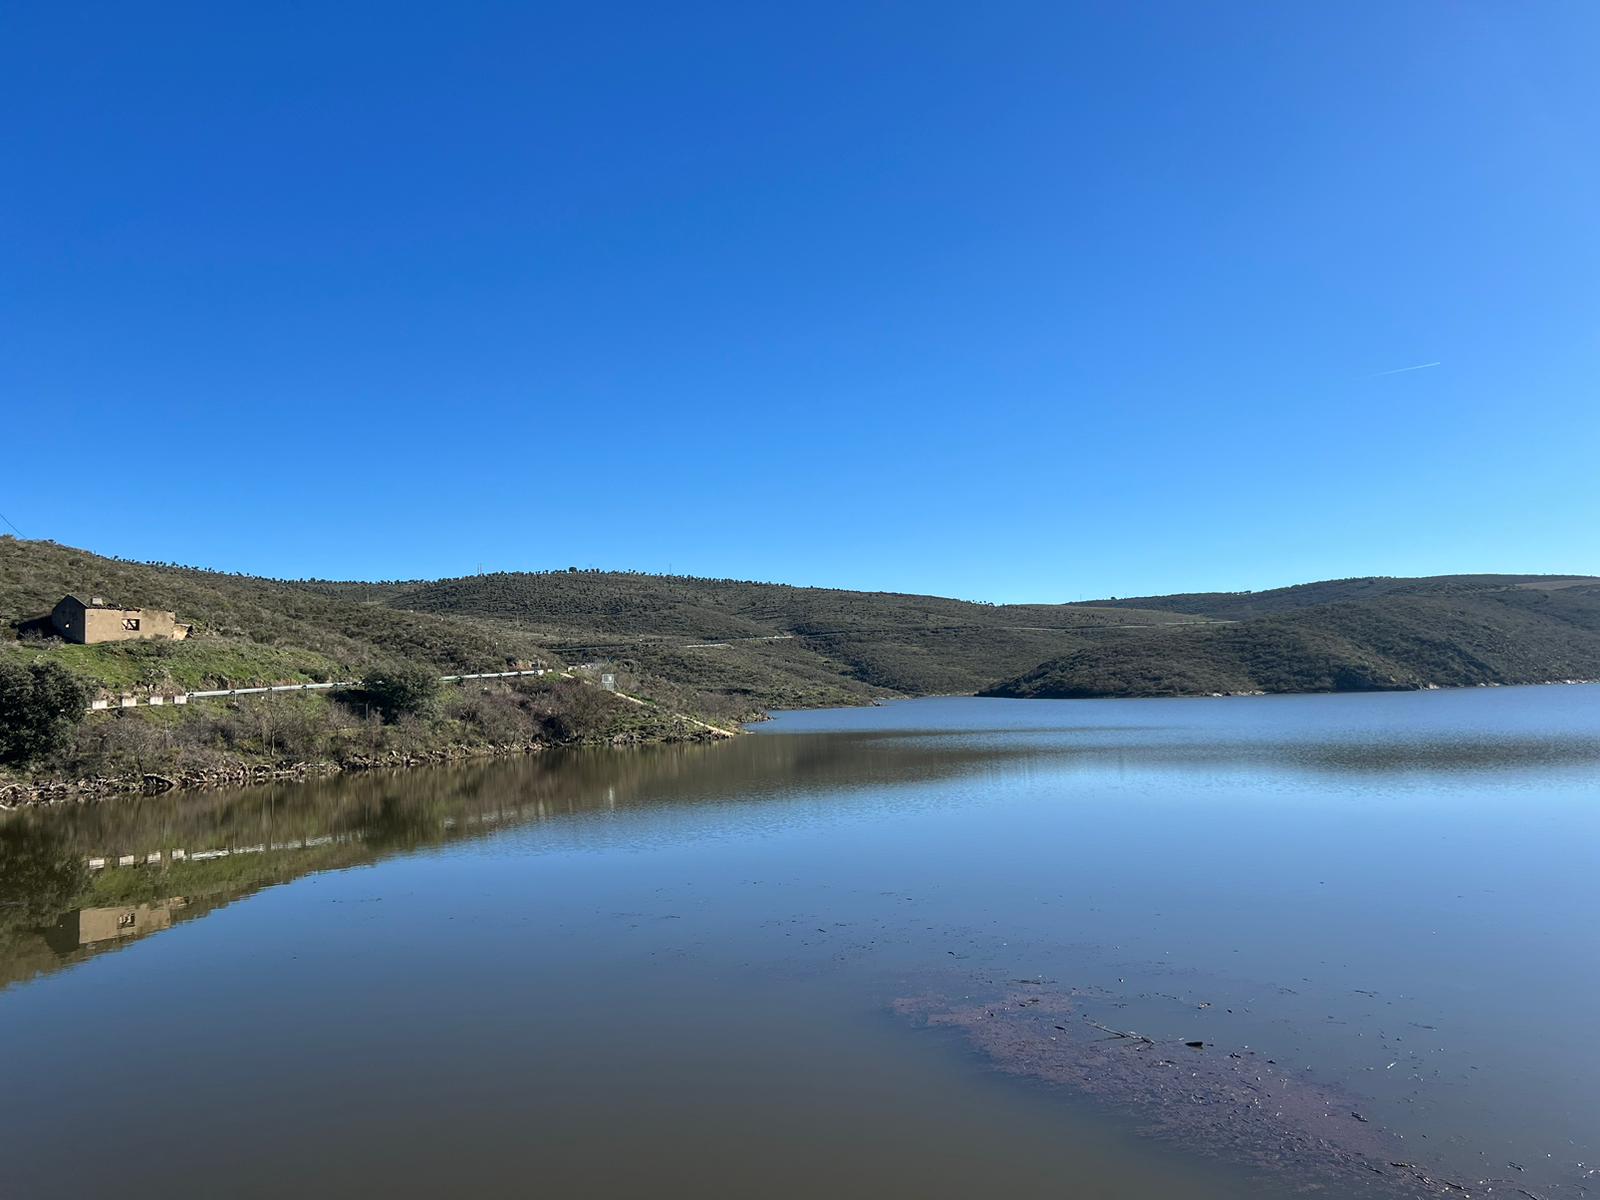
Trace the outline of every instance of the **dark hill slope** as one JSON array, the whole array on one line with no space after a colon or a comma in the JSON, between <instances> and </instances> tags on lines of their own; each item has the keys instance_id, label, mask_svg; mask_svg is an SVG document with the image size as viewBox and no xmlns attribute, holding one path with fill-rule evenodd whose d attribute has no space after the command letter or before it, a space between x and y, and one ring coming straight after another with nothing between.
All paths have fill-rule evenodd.
<instances>
[{"instance_id":1,"label":"dark hill slope","mask_svg":"<svg viewBox=\"0 0 1600 1200\"><path fill-rule=\"evenodd\" d=\"M570 660L609 659L703 689L749 696L780 707L876 696L971 692L1102 636L1112 627L1195 620L1180 614L1061 605L996 606L937 597L614 572L499 573L433 582L386 584L307 584L320 592L414 611L493 620L525 631Z\"/></svg>"},{"instance_id":2,"label":"dark hill slope","mask_svg":"<svg viewBox=\"0 0 1600 1200\"><path fill-rule=\"evenodd\" d=\"M1528 683L1600 676L1600 584L1579 584L1565 587L1462 587L1393 591L1371 600L1310 606L1227 624L1147 632L1142 636L1122 636L1068 652L994 688L985 694L1020 697L1156 696L1246 692L1310 692Z\"/></svg>"},{"instance_id":3,"label":"dark hill slope","mask_svg":"<svg viewBox=\"0 0 1600 1200\"><path fill-rule=\"evenodd\" d=\"M1090 601L1085 603L1096 608L1127 608L1162 611L1237 620L1336 603L1363 602L1395 596L1433 596L1508 589L1557 590L1573 585L1592 585L1600 581L1593 577L1482 574L1426 577L1362 577L1316 582L1262 591L1197 593Z\"/></svg>"}]
</instances>

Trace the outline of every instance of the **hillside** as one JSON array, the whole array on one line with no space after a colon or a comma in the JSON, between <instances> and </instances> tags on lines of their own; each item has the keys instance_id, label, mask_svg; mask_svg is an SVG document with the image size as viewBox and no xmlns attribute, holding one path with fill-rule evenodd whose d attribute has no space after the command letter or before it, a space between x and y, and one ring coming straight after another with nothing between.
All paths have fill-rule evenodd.
<instances>
[{"instance_id":1,"label":"hillside","mask_svg":"<svg viewBox=\"0 0 1600 1200\"><path fill-rule=\"evenodd\" d=\"M618 671L618 683L644 703L631 703L588 683L553 675L516 681L440 687L437 676L561 661L527 632L506 623L404 611L327 594L296 584L166 565L122 562L57 544L0 537L0 697L17 730L51 708L29 707L27 687L33 673L61 668L87 685L68 727L52 729L46 751L22 751L10 740L0 768L0 792L11 797L78 780L98 791L140 786L150 775L183 786L328 770L400 765L572 744L676 740L705 736L706 724L755 715L749 704L679 686L671 679ZM153 640L78 646L56 637L45 617L66 593L106 596L122 606L172 609L194 628L186 641ZM139 695L288 683L360 680L367 676L420 679L425 686L397 709L364 687L263 697L213 698L183 706L118 708L82 717L93 691Z\"/></svg>"},{"instance_id":2,"label":"hillside","mask_svg":"<svg viewBox=\"0 0 1600 1200\"><path fill-rule=\"evenodd\" d=\"M171 565L123 562L52 543L0 538L0 681L9 697L26 696L38 672L60 668L106 694L146 694L305 682L408 678L427 688L399 712L387 710L362 688L123 709L80 717L88 696L63 703L10 699L22 729L33 713L71 711L71 729L51 727L47 751L11 744L0 784L12 797L76 780L102 791L161 780L185 786L299 772L406 764L570 744L682 740L779 707L864 703L880 697L975 691L1038 662L1136 626L1197 621L1184 615L1060 606L999 607L938 598L628 574L570 573L499 575L430 582L376 584L270 580ZM194 629L187 639L76 645L55 636L46 616L64 594L101 595L122 606L171 610ZM554 678L439 688L436 676L530 665L603 664L634 704L583 682Z\"/></svg>"},{"instance_id":3,"label":"hillside","mask_svg":"<svg viewBox=\"0 0 1600 1200\"><path fill-rule=\"evenodd\" d=\"M970 693L1054 655L1096 642L1122 626L1195 622L1188 614L1062 605L993 605L929 596L804 587L730 580L587 571L495 574L439 581L383 584L309 583L303 586L320 594L422 613L488 621L524 632L569 661L606 659L707 691L745 698L755 708L858 702L880 696Z\"/></svg>"},{"instance_id":4,"label":"hillside","mask_svg":"<svg viewBox=\"0 0 1600 1200\"><path fill-rule=\"evenodd\" d=\"M1595 577L1539 575L1478 574L1423 577L1358 577L1309 583L1259 591L1195 593L1085 601L1080 603L1095 608L1123 608L1171 612L1232 621L1336 603L1363 602L1397 596L1455 595L1465 592L1483 592L1510 589L1558 590L1568 586L1600 583Z\"/></svg>"},{"instance_id":5,"label":"hillside","mask_svg":"<svg viewBox=\"0 0 1600 1200\"><path fill-rule=\"evenodd\" d=\"M166 565L121 562L51 543L0 539L0 660L51 658L107 689L222 686L352 678L398 660L443 673L500 669L518 663L604 663L634 689L677 710L733 720L774 708L869 702L875 698L975 692L1017 696L1166 695L1527 682L1600 675L1600 580L1565 576L1491 575L1335 580L1261 592L1192 594L1055 605L994 605L927 596L617 572L502 573L435 581L354 582L273 580ZM66 592L103 594L130 605L170 608L196 627L190 641L76 646L30 634L30 626Z\"/></svg>"},{"instance_id":6,"label":"hillside","mask_svg":"<svg viewBox=\"0 0 1600 1200\"><path fill-rule=\"evenodd\" d=\"M1510 684L1600 678L1600 580L1550 587L1524 576L1492 585L1475 576L1471 582L1375 589L1371 599L1301 605L1291 597L1267 595L1279 611L1230 623L1121 638L1059 656L986 691L989 695L1034 698L1187 695L1248 692L1312 692ZM1223 603L1207 602L1210 612L1231 611ZM1433 581L1402 581L1411 586Z\"/></svg>"},{"instance_id":7,"label":"hillside","mask_svg":"<svg viewBox=\"0 0 1600 1200\"><path fill-rule=\"evenodd\" d=\"M123 562L58 544L0 539L0 655L48 656L108 689L221 687L352 678L397 659L448 672L498 670L517 663L603 661L653 692L668 691L699 711L751 717L770 707L862 703L877 697L974 691L1122 626L1196 620L1185 615L1061 605L997 606L933 597L625 573L571 572L497 574L448 580L383 583L272 580L168 565ZM126 606L171 609L196 628L191 640L78 646L29 633L66 593L103 594Z\"/></svg>"},{"instance_id":8,"label":"hillside","mask_svg":"<svg viewBox=\"0 0 1600 1200\"><path fill-rule=\"evenodd\" d=\"M494 670L547 655L536 639L514 628L440 616L426 618L325 595L283 582L179 567L125 562L49 542L26 541L0 536L0 654L46 654L107 688L240 686L353 678L374 666L400 659L438 668L441 673ZM47 615L57 601L68 593L103 595L125 606L170 609L195 626L193 639L181 642L135 642L74 647L52 638L31 643L28 624Z\"/></svg>"}]
</instances>

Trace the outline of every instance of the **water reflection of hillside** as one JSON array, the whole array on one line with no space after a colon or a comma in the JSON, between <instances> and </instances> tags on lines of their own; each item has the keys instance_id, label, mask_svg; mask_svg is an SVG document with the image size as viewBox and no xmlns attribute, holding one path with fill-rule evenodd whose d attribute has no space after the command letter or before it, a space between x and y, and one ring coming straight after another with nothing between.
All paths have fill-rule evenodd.
<instances>
[{"instance_id":1,"label":"water reflection of hillside","mask_svg":"<svg viewBox=\"0 0 1600 1200\"><path fill-rule=\"evenodd\" d=\"M547 820L738 790L734 779L718 790L710 782L722 776L703 767L719 747L689 745L622 752L575 753L434 770L351 776L223 793L192 793L17 812L0 821L0 987L47 973L192 920L270 886L320 871L362 865L391 855L486 835L508 825ZM763 753L760 773L782 767Z\"/></svg>"},{"instance_id":2,"label":"water reflection of hillside","mask_svg":"<svg viewBox=\"0 0 1600 1200\"><path fill-rule=\"evenodd\" d=\"M1583 736L1326 738L1263 737L1255 730L1086 727L938 733L912 731L752 736L731 743L563 753L440 769L350 776L224 793L191 793L17 812L0 819L0 986L31 978L197 918L259 890L312 873L370 863L394 854L480 837L501 828L606 812L714 810L718 805L769 806L771 811L824 794L846 804L852 795L958 777L999 779L1046 762L1096 771L1191 769L1352 774L1491 770L1528 765L1591 767L1600 760L1600 743Z\"/></svg>"}]
</instances>

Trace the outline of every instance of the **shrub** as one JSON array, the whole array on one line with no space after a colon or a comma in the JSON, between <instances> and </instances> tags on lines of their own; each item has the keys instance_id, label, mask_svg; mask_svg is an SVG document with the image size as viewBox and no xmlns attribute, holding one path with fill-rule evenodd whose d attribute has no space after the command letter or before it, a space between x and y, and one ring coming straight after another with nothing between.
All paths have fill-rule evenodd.
<instances>
[{"instance_id":1,"label":"shrub","mask_svg":"<svg viewBox=\"0 0 1600 1200\"><path fill-rule=\"evenodd\" d=\"M537 723L530 713L527 701L503 688L491 690L486 688L460 695L450 707L450 713L473 733L487 743L505 745L528 742L536 736Z\"/></svg>"},{"instance_id":2,"label":"shrub","mask_svg":"<svg viewBox=\"0 0 1600 1200\"><path fill-rule=\"evenodd\" d=\"M148 713L118 711L92 723L77 741L75 757L86 772L141 775L171 769L173 765L172 740L167 730L150 721Z\"/></svg>"},{"instance_id":3,"label":"shrub","mask_svg":"<svg viewBox=\"0 0 1600 1200\"><path fill-rule=\"evenodd\" d=\"M512 691L523 698L544 737L556 743L564 743L601 740L610 734L616 724L620 702L610 692L573 680L542 680L520 682Z\"/></svg>"},{"instance_id":4,"label":"shrub","mask_svg":"<svg viewBox=\"0 0 1600 1200\"><path fill-rule=\"evenodd\" d=\"M411 664L396 664L370 673L363 679L360 689L363 699L382 715L386 722L393 723L402 717L410 715L421 716L430 714L434 709L440 685L439 677L430 669Z\"/></svg>"},{"instance_id":5,"label":"shrub","mask_svg":"<svg viewBox=\"0 0 1600 1200\"><path fill-rule=\"evenodd\" d=\"M0 763L25 765L53 755L70 744L73 728L84 718L93 695L89 686L57 662L41 661L26 665L0 661Z\"/></svg>"}]
</instances>

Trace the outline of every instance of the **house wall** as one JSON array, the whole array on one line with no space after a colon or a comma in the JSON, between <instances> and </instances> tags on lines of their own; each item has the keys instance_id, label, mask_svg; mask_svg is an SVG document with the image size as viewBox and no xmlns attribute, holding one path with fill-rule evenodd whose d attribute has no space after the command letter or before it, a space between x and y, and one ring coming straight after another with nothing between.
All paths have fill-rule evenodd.
<instances>
[{"instance_id":1,"label":"house wall","mask_svg":"<svg viewBox=\"0 0 1600 1200\"><path fill-rule=\"evenodd\" d=\"M89 644L125 640L172 639L175 633L175 613L158 610L87 609L84 614L85 632L84 641ZM138 621L137 631L125 627L125 621Z\"/></svg>"},{"instance_id":2,"label":"house wall","mask_svg":"<svg viewBox=\"0 0 1600 1200\"><path fill-rule=\"evenodd\" d=\"M68 598L57 603L51 615L52 624L59 634L69 641L80 643L85 641L84 608Z\"/></svg>"},{"instance_id":3,"label":"house wall","mask_svg":"<svg viewBox=\"0 0 1600 1200\"><path fill-rule=\"evenodd\" d=\"M115 641L161 639L180 640L188 635L189 627L176 622L174 613L164 610L87 608L64 599L52 612L52 623L58 632L69 641L85 644L94 644ZM137 621L137 629L126 628L127 621Z\"/></svg>"}]
</instances>

